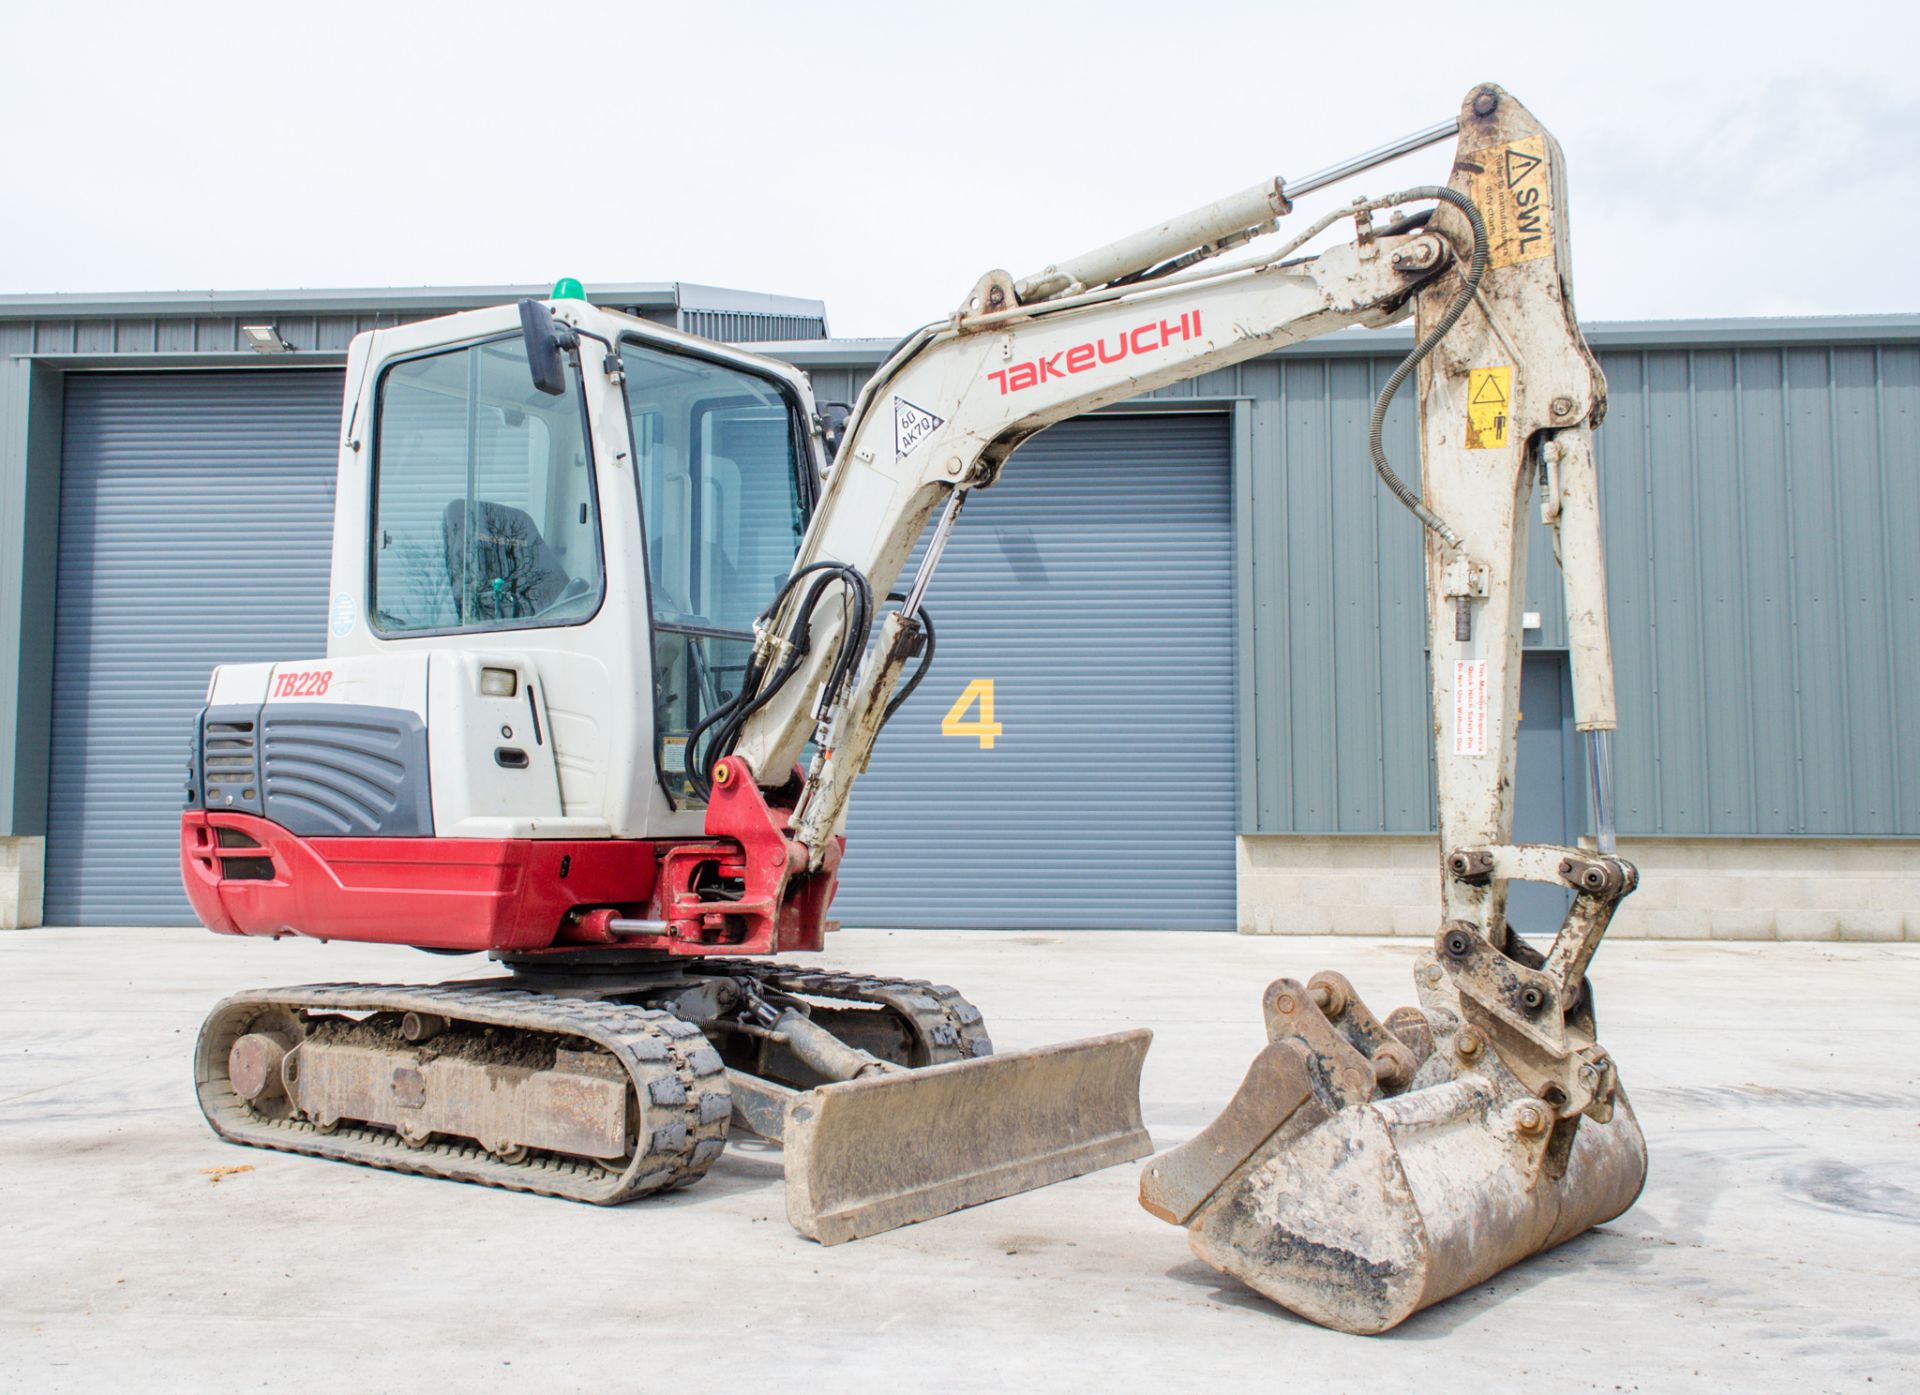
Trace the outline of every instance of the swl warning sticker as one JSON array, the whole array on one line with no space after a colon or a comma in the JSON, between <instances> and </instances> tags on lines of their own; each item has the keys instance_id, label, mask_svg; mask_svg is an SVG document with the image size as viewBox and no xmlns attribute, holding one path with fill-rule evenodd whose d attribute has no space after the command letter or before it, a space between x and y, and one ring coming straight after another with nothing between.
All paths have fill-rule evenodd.
<instances>
[{"instance_id":1,"label":"swl warning sticker","mask_svg":"<svg viewBox=\"0 0 1920 1395\"><path fill-rule=\"evenodd\" d=\"M1469 369L1467 417L1465 444L1467 449L1504 448L1507 444L1511 410L1511 368L1506 366Z\"/></svg>"},{"instance_id":2,"label":"swl warning sticker","mask_svg":"<svg viewBox=\"0 0 1920 1395\"><path fill-rule=\"evenodd\" d=\"M1550 166L1544 136L1532 136L1508 144L1462 154L1457 169L1466 176L1468 194L1479 210L1487 227L1490 267L1497 268L1548 256L1553 252L1553 212L1551 202Z\"/></svg>"},{"instance_id":3,"label":"swl warning sticker","mask_svg":"<svg viewBox=\"0 0 1920 1395\"><path fill-rule=\"evenodd\" d=\"M1455 668L1454 697L1454 755L1484 757L1487 753L1487 660L1457 660Z\"/></svg>"},{"instance_id":4,"label":"swl warning sticker","mask_svg":"<svg viewBox=\"0 0 1920 1395\"><path fill-rule=\"evenodd\" d=\"M903 459L944 423L942 419L896 395L893 399L896 431L896 459Z\"/></svg>"}]
</instances>

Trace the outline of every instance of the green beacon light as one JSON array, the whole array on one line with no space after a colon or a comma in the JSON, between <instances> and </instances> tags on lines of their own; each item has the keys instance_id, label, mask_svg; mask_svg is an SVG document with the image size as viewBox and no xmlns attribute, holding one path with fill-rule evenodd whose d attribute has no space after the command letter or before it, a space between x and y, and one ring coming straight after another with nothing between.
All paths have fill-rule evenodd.
<instances>
[{"instance_id":1,"label":"green beacon light","mask_svg":"<svg viewBox=\"0 0 1920 1395\"><path fill-rule=\"evenodd\" d=\"M564 300L575 300L585 302L587 299L581 281L571 277L562 277L554 284L550 298L555 301Z\"/></svg>"}]
</instances>

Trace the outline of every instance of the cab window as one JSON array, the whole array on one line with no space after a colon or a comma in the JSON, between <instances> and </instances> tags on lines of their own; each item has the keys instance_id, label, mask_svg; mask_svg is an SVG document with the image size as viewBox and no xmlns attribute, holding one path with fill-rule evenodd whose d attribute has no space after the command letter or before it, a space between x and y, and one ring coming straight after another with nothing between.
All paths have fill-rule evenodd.
<instances>
[{"instance_id":1,"label":"cab window","mask_svg":"<svg viewBox=\"0 0 1920 1395\"><path fill-rule=\"evenodd\" d=\"M749 654L755 617L771 602L789 574L807 523L812 497L794 406L774 381L741 370L628 342L621 349L644 524L654 628L656 726L662 775L676 800L691 799L693 790L684 777L686 740L702 719L737 692Z\"/></svg>"},{"instance_id":2,"label":"cab window","mask_svg":"<svg viewBox=\"0 0 1920 1395\"><path fill-rule=\"evenodd\" d=\"M564 395L543 395L532 384L521 340L516 336L394 363L380 381L375 435L370 609L375 628L385 634L436 633L542 627L581 623L597 611L604 591L598 516L577 372L570 369Z\"/></svg>"}]
</instances>

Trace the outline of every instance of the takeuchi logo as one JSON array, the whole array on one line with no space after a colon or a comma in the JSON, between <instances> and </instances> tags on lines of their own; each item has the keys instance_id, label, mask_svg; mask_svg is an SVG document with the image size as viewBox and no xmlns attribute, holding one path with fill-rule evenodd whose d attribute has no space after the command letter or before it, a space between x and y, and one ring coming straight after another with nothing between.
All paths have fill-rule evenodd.
<instances>
[{"instance_id":1,"label":"takeuchi logo","mask_svg":"<svg viewBox=\"0 0 1920 1395\"><path fill-rule=\"evenodd\" d=\"M1022 391L1051 380L1084 372L1098 365L1115 363L1132 356L1153 353L1181 340L1197 340L1201 331L1201 312L1197 309L1185 313L1176 320L1151 320L1127 331L1072 346L1055 353L988 373L988 378L996 382L1002 395Z\"/></svg>"}]
</instances>

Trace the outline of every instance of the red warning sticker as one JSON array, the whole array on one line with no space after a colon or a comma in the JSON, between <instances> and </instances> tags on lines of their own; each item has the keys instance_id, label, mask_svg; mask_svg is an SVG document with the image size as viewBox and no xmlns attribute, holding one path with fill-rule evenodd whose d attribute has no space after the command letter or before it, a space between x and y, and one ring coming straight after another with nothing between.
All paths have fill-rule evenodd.
<instances>
[{"instance_id":1,"label":"red warning sticker","mask_svg":"<svg viewBox=\"0 0 1920 1395\"><path fill-rule=\"evenodd\" d=\"M1454 755L1482 757L1487 754L1487 660L1456 660L1454 694Z\"/></svg>"}]
</instances>

